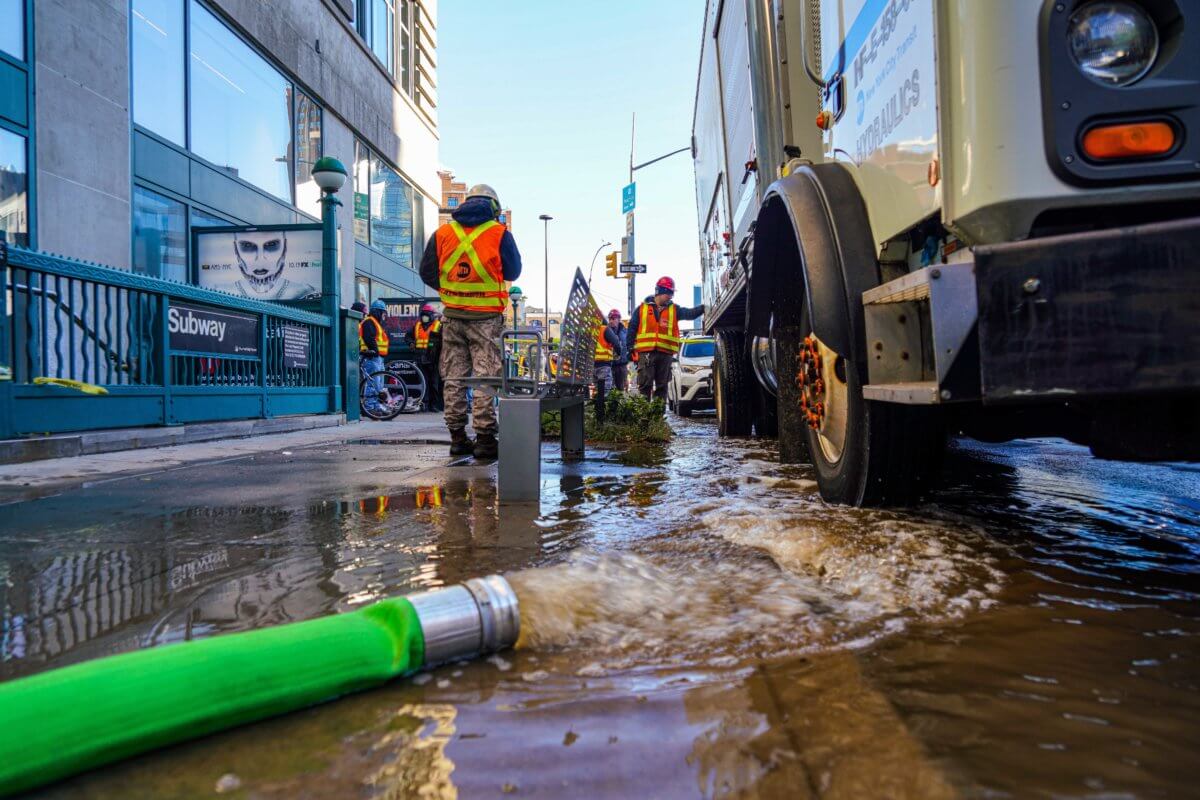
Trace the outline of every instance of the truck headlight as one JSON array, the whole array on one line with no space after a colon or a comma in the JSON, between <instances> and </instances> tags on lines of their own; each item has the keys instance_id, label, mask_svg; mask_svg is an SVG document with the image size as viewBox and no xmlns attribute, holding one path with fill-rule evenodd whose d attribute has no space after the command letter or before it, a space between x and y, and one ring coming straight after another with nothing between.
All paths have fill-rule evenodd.
<instances>
[{"instance_id":1,"label":"truck headlight","mask_svg":"<svg viewBox=\"0 0 1200 800\"><path fill-rule=\"evenodd\" d=\"M1158 54L1159 38L1155 24L1145 12L1134 3L1118 1L1091 2L1083 6L1070 18L1068 26L1068 41L1073 59L1083 73L1098 83L1113 86L1123 86L1131 84L1143 77L1152 67Z\"/></svg>"}]
</instances>

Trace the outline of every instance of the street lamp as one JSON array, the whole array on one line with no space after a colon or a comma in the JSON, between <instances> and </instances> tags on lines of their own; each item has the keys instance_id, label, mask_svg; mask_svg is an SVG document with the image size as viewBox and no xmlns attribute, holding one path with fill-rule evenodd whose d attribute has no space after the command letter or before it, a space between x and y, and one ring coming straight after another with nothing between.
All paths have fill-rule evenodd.
<instances>
[{"instance_id":1,"label":"street lamp","mask_svg":"<svg viewBox=\"0 0 1200 800\"><path fill-rule=\"evenodd\" d=\"M549 337L549 299L548 276L549 267L548 263L548 222L554 218L547 214L543 214L538 217L544 224L545 283L544 324L547 337Z\"/></svg>"},{"instance_id":2,"label":"street lamp","mask_svg":"<svg viewBox=\"0 0 1200 800\"><path fill-rule=\"evenodd\" d=\"M516 329L519 327L519 312L518 307L523 298L523 293L519 286L513 285L509 291L509 299L512 307L513 319L513 328Z\"/></svg>"},{"instance_id":3,"label":"street lamp","mask_svg":"<svg viewBox=\"0 0 1200 800\"><path fill-rule=\"evenodd\" d=\"M594 254L589 268L588 279L588 284L590 289L592 282L592 278L594 267L594 263L599 254L604 248L612 245L612 242L608 242L606 241L599 246Z\"/></svg>"},{"instance_id":4,"label":"street lamp","mask_svg":"<svg viewBox=\"0 0 1200 800\"><path fill-rule=\"evenodd\" d=\"M312 178L321 189L322 223L322 311L330 321L329 353L327 357L330 379L330 408L335 411L342 410L342 349L340 338L342 324L339 315L339 266L337 262L337 206L342 205L335 195L348 179L348 173L344 165L336 158L326 156L319 159L312 168Z\"/></svg>"}]
</instances>

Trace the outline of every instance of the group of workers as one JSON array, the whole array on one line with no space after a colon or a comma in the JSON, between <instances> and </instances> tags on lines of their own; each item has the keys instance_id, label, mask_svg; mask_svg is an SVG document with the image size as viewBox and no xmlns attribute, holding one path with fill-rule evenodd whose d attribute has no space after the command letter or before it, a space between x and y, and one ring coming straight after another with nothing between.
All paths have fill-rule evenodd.
<instances>
[{"instance_id":1,"label":"group of workers","mask_svg":"<svg viewBox=\"0 0 1200 800\"><path fill-rule=\"evenodd\" d=\"M484 391L475 391L472 405L468 409L468 390L462 379L469 377L499 377L502 370L501 337L508 294L504 286L521 275L521 258L513 236L499 219L502 206L494 189L482 183L469 189L465 200L429 239L419 268L422 281L438 292L444 309L440 320L431 305L422 306L420 319L408 337L426 369L427 386L441 385L445 421L451 437L450 454L494 458L498 452L498 421L492 395ZM672 303L676 284L667 276L656 283L655 292L639 306L630 325L623 324L619 310L613 309L597 340L595 358L595 408L598 419L604 419L604 400L609 388L625 391L629 361L637 362L638 391L647 398L666 398L672 363L681 345L679 322L701 317L705 307L681 308ZM359 327L360 356L368 373L382 370L388 351L385 303L375 300ZM470 420L477 438L471 440L465 430Z\"/></svg>"}]
</instances>

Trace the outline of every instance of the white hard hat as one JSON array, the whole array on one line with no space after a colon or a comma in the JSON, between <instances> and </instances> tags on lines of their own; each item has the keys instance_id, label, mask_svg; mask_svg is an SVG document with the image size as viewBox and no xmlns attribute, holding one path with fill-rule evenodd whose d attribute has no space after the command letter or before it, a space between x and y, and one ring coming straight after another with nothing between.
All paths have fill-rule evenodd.
<instances>
[{"instance_id":1,"label":"white hard hat","mask_svg":"<svg viewBox=\"0 0 1200 800\"><path fill-rule=\"evenodd\" d=\"M490 199L495 202L498 208L500 204L499 198L497 193L493 188L486 184L478 184L470 188L465 198L469 199L473 197L485 197Z\"/></svg>"}]
</instances>

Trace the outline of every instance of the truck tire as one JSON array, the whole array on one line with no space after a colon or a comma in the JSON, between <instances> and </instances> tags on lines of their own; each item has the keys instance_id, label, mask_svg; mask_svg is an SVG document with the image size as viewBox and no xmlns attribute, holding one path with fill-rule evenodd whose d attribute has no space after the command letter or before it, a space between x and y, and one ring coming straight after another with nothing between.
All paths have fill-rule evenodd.
<instances>
[{"instance_id":1,"label":"truck tire","mask_svg":"<svg viewBox=\"0 0 1200 800\"><path fill-rule=\"evenodd\" d=\"M753 378L746 346L745 334L737 330L720 330L715 333L716 347L714 362L714 398L718 420L718 432L721 437L741 437L751 435Z\"/></svg>"},{"instance_id":2,"label":"truck tire","mask_svg":"<svg viewBox=\"0 0 1200 800\"><path fill-rule=\"evenodd\" d=\"M803 337L790 381L781 374L781 398L785 381L796 387L787 393L800 406L798 418L803 422L803 435L822 497L828 502L858 506L911 505L937 480L946 440L940 409L866 401L862 395L861 369L856 364L834 353L809 334ZM813 375L820 377L825 391L813 391ZM801 330L809 330L806 306L801 313Z\"/></svg>"},{"instance_id":3,"label":"truck tire","mask_svg":"<svg viewBox=\"0 0 1200 800\"><path fill-rule=\"evenodd\" d=\"M776 438L779 433L777 409L777 399L764 387L760 385L756 387L756 405L753 425L756 436L764 438Z\"/></svg>"}]
</instances>

